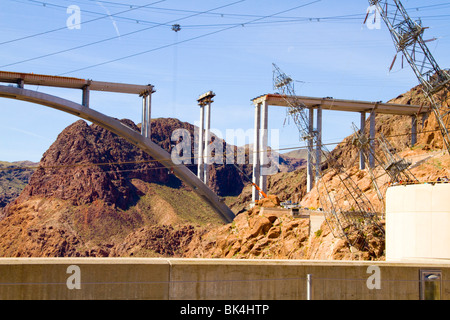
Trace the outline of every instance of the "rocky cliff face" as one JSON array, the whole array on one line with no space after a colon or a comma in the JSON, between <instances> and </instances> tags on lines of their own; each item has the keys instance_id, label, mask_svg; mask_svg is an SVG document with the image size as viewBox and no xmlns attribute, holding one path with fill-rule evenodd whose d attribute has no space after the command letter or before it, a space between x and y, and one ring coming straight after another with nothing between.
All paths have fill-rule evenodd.
<instances>
[{"instance_id":1,"label":"rocky cliff face","mask_svg":"<svg viewBox=\"0 0 450 320\"><path fill-rule=\"evenodd\" d=\"M32 176L29 183L16 201L23 202L33 197L52 198L68 200L74 205L81 205L91 203L97 200L101 200L106 204L125 209L136 201L136 188L129 182L134 178L138 177L142 180L147 182L166 183L170 180L167 171L163 169L146 154L126 141L94 124L90 126L84 121L79 120L64 130L43 156L39 168ZM137 130L139 129L130 121L122 120L126 125Z\"/></svg>"},{"instance_id":2,"label":"rocky cliff face","mask_svg":"<svg viewBox=\"0 0 450 320\"><path fill-rule=\"evenodd\" d=\"M0 210L4 207L10 202L17 198L23 190L28 183L30 178L34 171L34 168L39 164L28 161L20 161L11 163L7 162L0 162Z\"/></svg>"},{"instance_id":3,"label":"rocky cliff face","mask_svg":"<svg viewBox=\"0 0 450 320\"><path fill-rule=\"evenodd\" d=\"M335 238L328 227L327 223L323 223L320 229L314 234L310 234L309 218L294 218L291 214L267 213L263 213L260 207L256 207L237 216L232 224L225 225L202 233L198 233L186 247L183 256L193 258L226 258L249 259L294 259L337 260L383 260L384 246L384 240L377 231L368 228L365 232L369 234L365 248L361 250L351 249L346 240ZM358 237L357 232L350 232L350 237Z\"/></svg>"},{"instance_id":4,"label":"rocky cliff face","mask_svg":"<svg viewBox=\"0 0 450 320\"><path fill-rule=\"evenodd\" d=\"M64 200L70 200L73 205L83 205L99 200L122 209L126 209L136 201L137 190L130 181L135 178L147 182L181 185L179 181L157 162L138 148L123 139L96 125L88 125L85 121L79 120L64 130L58 137L54 144L45 152L39 165L39 169L32 175L29 183L22 192L18 201L22 202L32 197L52 197ZM219 195L223 196L240 194L244 186L243 177L233 165L211 165L209 183L210 188ZM192 148L192 165L188 166L196 175L197 167L195 163L194 126L176 119L155 119L152 123L152 140L170 153L174 144L171 140L173 132L177 129L185 129L191 134ZM121 120L129 127L139 131L138 127L132 122L128 120Z\"/></svg>"},{"instance_id":5,"label":"rocky cliff face","mask_svg":"<svg viewBox=\"0 0 450 320\"><path fill-rule=\"evenodd\" d=\"M127 236L143 228L159 239L162 234L166 241L174 243L189 235L182 231L190 225L220 224L220 220L202 200L184 185L172 174L160 164L132 144L94 124L90 125L80 120L65 129L43 156L38 168L32 176L29 183L18 198L6 206L0 221L0 256L106 256L119 254L126 254L123 249L129 241ZM161 144L170 147L170 131L181 122L167 123L162 120L155 123L155 133ZM150 246L145 252L149 255L167 254L174 251L160 249L161 245ZM135 124L128 120L122 120L128 127L139 130Z\"/></svg>"}]
</instances>

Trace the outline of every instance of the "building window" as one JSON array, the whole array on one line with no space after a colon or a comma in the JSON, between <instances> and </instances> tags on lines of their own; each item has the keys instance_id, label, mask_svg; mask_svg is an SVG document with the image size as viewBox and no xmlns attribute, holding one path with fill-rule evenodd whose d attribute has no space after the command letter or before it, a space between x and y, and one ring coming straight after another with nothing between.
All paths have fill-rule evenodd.
<instances>
[{"instance_id":1,"label":"building window","mask_svg":"<svg viewBox=\"0 0 450 320\"><path fill-rule=\"evenodd\" d=\"M420 300L441 300L442 276L442 272L434 270L420 270Z\"/></svg>"}]
</instances>

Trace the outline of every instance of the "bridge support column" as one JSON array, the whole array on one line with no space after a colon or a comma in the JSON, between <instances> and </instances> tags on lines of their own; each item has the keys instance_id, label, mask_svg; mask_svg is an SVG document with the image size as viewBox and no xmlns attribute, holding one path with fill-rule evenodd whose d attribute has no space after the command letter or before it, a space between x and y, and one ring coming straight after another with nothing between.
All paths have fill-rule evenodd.
<instances>
[{"instance_id":1,"label":"bridge support column","mask_svg":"<svg viewBox=\"0 0 450 320\"><path fill-rule=\"evenodd\" d=\"M416 115L412 115L411 118L412 123L411 126L411 147L413 147L416 145L417 141L417 126L418 120Z\"/></svg>"},{"instance_id":2,"label":"bridge support column","mask_svg":"<svg viewBox=\"0 0 450 320\"><path fill-rule=\"evenodd\" d=\"M308 147L307 145L308 150L307 163L307 192L310 192L312 189L314 181L313 159L313 155L314 149L313 143L314 127L313 129L314 123L314 110L313 108L309 108L309 124L307 141Z\"/></svg>"},{"instance_id":3,"label":"bridge support column","mask_svg":"<svg viewBox=\"0 0 450 320\"><path fill-rule=\"evenodd\" d=\"M366 112L361 112L360 125L360 132L363 136L365 133ZM359 164L360 170L365 170L366 166L365 165L365 161L364 154L363 150L360 150L359 155Z\"/></svg>"},{"instance_id":4,"label":"bridge support column","mask_svg":"<svg viewBox=\"0 0 450 320\"><path fill-rule=\"evenodd\" d=\"M321 169L320 169L322 157L322 108L319 106L317 109L317 129L316 150L316 174L315 178L316 184L319 179L321 174Z\"/></svg>"},{"instance_id":5,"label":"bridge support column","mask_svg":"<svg viewBox=\"0 0 450 320\"><path fill-rule=\"evenodd\" d=\"M260 131L261 109L261 104L257 103L259 104L255 104L255 114L254 131L253 154L253 171L252 180L253 184L252 191L252 202L254 203L255 201L260 199L259 195L259 191L254 187L259 183L260 177L260 155L259 157L260 149Z\"/></svg>"},{"instance_id":6,"label":"bridge support column","mask_svg":"<svg viewBox=\"0 0 450 320\"><path fill-rule=\"evenodd\" d=\"M263 192L267 193L267 175L264 173L268 170L264 170L263 168L268 168L271 164L268 158L268 105L265 100L261 105L261 122L260 127L261 125L260 132L261 139L260 146L260 150L258 153L260 157L260 173L259 186Z\"/></svg>"},{"instance_id":7,"label":"bridge support column","mask_svg":"<svg viewBox=\"0 0 450 320\"><path fill-rule=\"evenodd\" d=\"M147 132L148 138L152 139L151 138L151 94L148 94L147 98L146 96L147 106Z\"/></svg>"},{"instance_id":8,"label":"bridge support column","mask_svg":"<svg viewBox=\"0 0 450 320\"><path fill-rule=\"evenodd\" d=\"M372 168L376 167L375 166L375 160L373 154L374 152L375 154L375 127L376 123L375 122L376 114L375 110L372 110L371 114L370 112L370 146L373 151L373 153L370 153L369 158L369 166Z\"/></svg>"},{"instance_id":9,"label":"bridge support column","mask_svg":"<svg viewBox=\"0 0 450 320\"><path fill-rule=\"evenodd\" d=\"M211 91L199 96L198 103L200 107L200 126L199 131L198 172L197 177L207 185L208 185L209 181L209 172L211 161L211 154L209 146L211 137L210 133L211 115L211 105L215 96L215 94ZM206 108L206 119L205 118L205 106ZM205 126L205 119L207 124Z\"/></svg>"},{"instance_id":10,"label":"bridge support column","mask_svg":"<svg viewBox=\"0 0 450 320\"><path fill-rule=\"evenodd\" d=\"M206 104L205 130L205 140L204 161L204 182L207 186L209 183L209 176L211 161L211 149L210 151L211 135L210 131L211 127L211 101Z\"/></svg>"},{"instance_id":11,"label":"bridge support column","mask_svg":"<svg viewBox=\"0 0 450 320\"><path fill-rule=\"evenodd\" d=\"M144 137L149 138L151 138L151 93L147 92L143 94L142 95L142 118L141 133Z\"/></svg>"},{"instance_id":12,"label":"bridge support column","mask_svg":"<svg viewBox=\"0 0 450 320\"><path fill-rule=\"evenodd\" d=\"M90 87L91 86L87 85L83 87L82 92L82 105L85 107L89 108L90 94Z\"/></svg>"},{"instance_id":13,"label":"bridge support column","mask_svg":"<svg viewBox=\"0 0 450 320\"><path fill-rule=\"evenodd\" d=\"M205 114L204 109L204 105L200 104L200 122L199 126L198 143L198 151L197 158L198 162L197 171L197 177L202 181L204 181L204 149L204 118Z\"/></svg>"}]
</instances>

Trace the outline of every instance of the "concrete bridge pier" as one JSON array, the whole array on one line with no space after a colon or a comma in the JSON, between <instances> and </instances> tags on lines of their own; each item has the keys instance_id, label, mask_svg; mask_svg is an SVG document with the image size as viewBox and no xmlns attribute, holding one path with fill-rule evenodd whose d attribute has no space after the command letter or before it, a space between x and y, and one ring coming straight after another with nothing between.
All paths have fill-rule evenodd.
<instances>
[{"instance_id":1,"label":"concrete bridge pier","mask_svg":"<svg viewBox=\"0 0 450 320\"><path fill-rule=\"evenodd\" d=\"M374 108L370 113L369 120L370 124L369 133L369 138L370 148L375 152L376 127L376 111ZM413 114L409 117L411 117L411 148L417 144L417 134L418 118L417 114ZM366 127L366 112L360 112L361 116L360 125L360 132L364 134ZM360 165L359 163L360 170L364 170L366 167L363 151L360 151ZM370 153L369 158L369 166L374 169L375 164L375 160L373 155L374 154ZM426 120L427 113L424 113L423 116Z\"/></svg>"},{"instance_id":2,"label":"concrete bridge pier","mask_svg":"<svg viewBox=\"0 0 450 320\"><path fill-rule=\"evenodd\" d=\"M309 108L309 121L308 136L306 137L307 141L308 154L307 157L307 192L310 192L312 190L314 181L314 172L313 168L314 164L313 158L314 146L314 134L315 136L314 129L314 110L311 106L311 108Z\"/></svg>"},{"instance_id":3,"label":"concrete bridge pier","mask_svg":"<svg viewBox=\"0 0 450 320\"><path fill-rule=\"evenodd\" d=\"M88 84L85 85L82 89L82 105L85 107L89 108L90 96L90 80L88 80Z\"/></svg>"},{"instance_id":4,"label":"concrete bridge pier","mask_svg":"<svg viewBox=\"0 0 450 320\"><path fill-rule=\"evenodd\" d=\"M198 152L198 170L197 177L207 185L208 185L209 181L209 172L211 160L211 156L210 151L208 147L210 143L211 137L210 131L211 129L211 105L214 101L215 93L211 91L209 91L204 94L200 96L198 100L198 104L200 107L200 122L199 129ZM206 117L204 116L206 111Z\"/></svg>"},{"instance_id":5,"label":"concrete bridge pier","mask_svg":"<svg viewBox=\"0 0 450 320\"><path fill-rule=\"evenodd\" d=\"M257 103L255 106L255 116L254 131L253 154L252 153L253 158L253 162L252 181L254 185L259 183L260 177L260 159L259 155L260 149L260 138L261 116L261 103ZM252 202L254 203L255 201L260 199L259 192L253 184L252 189Z\"/></svg>"},{"instance_id":6,"label":"concrete bridge pier","mask_svg":"<svg viewBox=\"0 0 450 320\"><path fill-rule=\"evenodd\" d=\"M268 155L268 110L269 104L265 101L255 104L255 119L254 130L253 155L253 173L252 182L257 185L263 192L267 193L267 175L264 168L271 165ZM252 202L261 199L260 194L254 185L252 191Z\"/></svg>"},{"instance_id":7,"label":"concrete bridge pier","mask_svg":"<svg viewBox=\"0 0 450 320\"><path fill-rule=\"evenodd\" d=\"M322 109L319 105L317 108L317 127L316 148L316 177L315 179L317 183L317 181L320 177L320 168L322 157Z\"/></svg>"},{"instance_id":8,"label":"concrete bridge pier","mask_svg":"<svg viewBox=\"0 0 450 320\"><path fill-rule=\"evenodd\" d=\"M199 103L200 109L200 120L198 138L198 152L196 156L198 161L197 176L201 181L204 181L204 128L204 120L205 114L204 109L204 105Z\"/></svg>"},{"instance_id":9,"label":"concrete bridge pier","mask_svg":"<svg viewBox=\"0 0 450 320\"><path fill-rule=\"evenodd\" d=\"M376 112L375 109L373 109L370 114L370 146L373 151L374 152L375 152L375 127L376 123L375 120L376 116ZM370 168L374 168L375 166L375 160L372 152L371 154L370 152L369 159L369 164Z\"/></svg>"},{"instance_id":10,"label":"concrete bridge pier","mask_svg":"<svg viewBox=\"0 0 450 320\"><path fill-rule=\"evenodd\" d=\"M301 101L309 112L308 127L308 133L309 137L305 137L308 143L307 186L308 192L312 190L315 174L316 180L320 177L320 162L322 155L321 151L322 145L322 110L328 110L350 112L359 112L361 117L360 120L360 128L361 132L365 132L366 126L366 116L369 112L369 141L371 148L375 148L376 128L376 114L382 114L412 116L411 143L413 147L417 142L417 116L422 115L422 122L426 120L430 110L416 105L394 104L390 103L348 100L329 98L318 98L297 96L295 99ZM253 163L253 183L258 184L260 182L263 192L264 180L261 180L261 159L259 155L267 148L261 140L261 131L267 130L266 120L261 121L261 108L267 108L267 106L276 106L289 107L290 105L285 96L278 94L266 94L255 98L252 100L255 107L255 123ZM361 170L365 169L366 165L363 153L360 153L360 166ZM253 187L252 196L252 201L259 199L259 194L255 187ZM369 159L369 166L373 168L375 165L375 158L371 155ZM314 131L314 109L317 109L316 129ZM317 152L315 164L313 158L313 152ZM316 141L315 150L313 141L314 136ZM263 117L267 114L263 111ZM314 164L316 167L314 171Z\"/></svg>"},{"instance_id":11,"label":"concrete bridge pier","mask_svg":"<svg viewBox=\"0 0 450 320\"><path fill-rule=\"evenodd\" d=\"M259 187L267 194L267 174L263 168L266 168L271 165L271 164L268 158L268 105L265 101L261 105L261 123L260 134L261 138L260 145L260 150L257 155L259 156L260 160L260 168Z\"/></svg>"},{"instance_id":12,"label":"concrete bridge pier","mask_svg":"<svg viewBox=\"0 0 450 320\"><path fill-rule=\"evenodd\" d=\"M142 118L141 133L143 136L147 138L151 138L151 96L152 92L146 92L141 95L142 99Z\"/></svg>"},{"instance_id":13,"label":"concrete bridge pier","mask_svg":"<svg viewBox=\"0 0 450 320\"><path fill-rule=\"evenodd\" d=\"M314 185L314 182L317 182L320 177L320 169L322 154L322 108L319 106L309 107L309 126L308 147L307 170L307 192L311 191ZM314 130L314 111L315 107L317 109L316 114L316 127Z\"/></svg>"},{"instance_id":14,"label":"concrete bridge pier","mask_svg":"<svg viewBox=\"0 0 450 320\"><path fill-rule=\"evenodd\" d=\"M416 145L417 141L417 128L418 120L416 115L412 115L411 118L412 123L411 124L411 147L413 147Z\"/></svg>"},{"instance_id":15,"label":"concrete bridge pier","mask_svg":"<svg viewBox=\"0 0 450 320\"><path fill-rule=\"evenodd\" d=\"M366 113L364 112L360 112L361 117L360 118L360 133L364 135L365 129ZM360 170L365 170L366 167L364 154L363 150L360 150L359 155L359 164Z\"/></svg>"}]
</instances>

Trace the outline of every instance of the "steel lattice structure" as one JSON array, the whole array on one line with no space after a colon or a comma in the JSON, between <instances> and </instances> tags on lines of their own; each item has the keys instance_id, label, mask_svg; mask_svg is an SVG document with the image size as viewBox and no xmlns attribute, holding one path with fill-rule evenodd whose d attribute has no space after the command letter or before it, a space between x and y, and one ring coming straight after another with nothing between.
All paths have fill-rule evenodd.
<instances>
[{"instance_id":1,"label":"steel lattice structure","mask_svg":"<svg viewBox=\"0 0 450 320\"><path fill-rule=\"evenodd\" d=\"M449 107L440 106L433 95L443 89L448 89L450 81L450 73L446 70L440 68L427 46L428 41L423 38L424 31L428 28L422 26L421 21L413 21L410 17L402 4L399 0L369 0L370 5L375 6L383 19L389 30L393 39L397 53L402 53L404 57L410 65L422 85L425 95L431 103L432 110L438 122L443 138L445 146L450 154L450 137L445 118L449 115L450 111Z\"/></svg>"},{"instance_id":2,"label":"steel lattice structure","mask_svg":"<svg viewBox=\"0 0 450 320\"><path fill-rule=\"evenodd\" d=\"M411 163L402 158L397 154L396 150L390 143L383 134L380 133L380 136L374 141L374 145L371 144L369 139L366 134L357 128L355 124L353 124L354 133L352 142L363 154L364 160L367 164L367 168L373 184L376 190L378 198L382 203L384 209L384 196L387 186L394 184L413 183L419 182L418 180L410 170ZM375 167L370 167L370 158L373 157ZM384 180L380 184L379 180ZM374 151L376 150L381 150L378 152ZM388 178L384 178L385 174Z\"/></svg>"},{"instance_id":3,"label":"steel lattice structure","mask_svg":"<svg viewBox=\"0 0 450 320\"><path fill-rule=\"evenodd\" d=\"M363 133L359 131L353 123L353 128L355 132L353 139L353 143L363 154L366 162L369 163L370 155L375 159L375 164L381 167L389 177L389 183L415 182L419 182L417 178L410 172L409 168L411 164L397 154L396 150L384 136L381 132L380 135L376 140L377 148L373 147L369 142L369 138ZM382 151L377 154L374 149L379 149Z\"/></svg>"},{"instance_id":4,"label":"steel lattice structure","mask_svg":"<svg viewBox=\"0 0 450 320\"><path fill-rule=\"evenodd\" d=\"M370 224L374 224L378 227L382 234L384 234L384 229L379 223L374 207L362 191L346 172L342 166L318 140L318 134L311 129L309 123L309 118L306 112L307 106L296 96L292 78L283 73L274 63L273 75L274 89L280 91L288 106L288 117L292 118L296 125L299 131L301 139L305 141L311 146L316 145L321 146L321 154L325 155L326 159L325 166L328 167L326 171L321 171L321 159L317 159L317 152L311 152L312 148L308 148L308 156L315 164L318 175L315 186L318 192L320 204L322 207L327 222L332 232L335 237L344 238L353 246L364 247L365 243L364 227ZM325 173L337 178L339 186L331 190L324 180ZM358 236L350 239L349 234L356 229Z\"/></svg>"}]
</instances>

